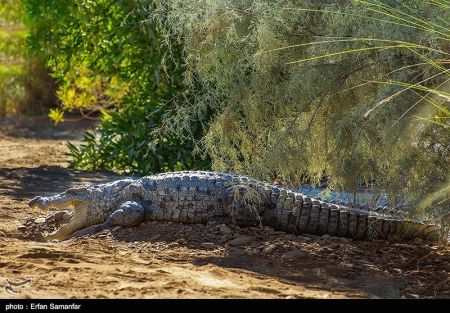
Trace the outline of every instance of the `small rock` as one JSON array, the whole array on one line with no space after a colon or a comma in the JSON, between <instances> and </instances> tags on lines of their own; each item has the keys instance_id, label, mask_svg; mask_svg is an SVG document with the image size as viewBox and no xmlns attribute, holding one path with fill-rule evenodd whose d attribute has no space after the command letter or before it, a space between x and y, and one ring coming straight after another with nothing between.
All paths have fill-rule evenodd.
<instances>
[{"instance_id":1,"label":"small rock","mask_svg":"<svg viewBox=\"0 0 450 313\"><path fill-rule=\"evenodd\" d=\"M63 220L64 216L67 215L68 215L68 213L64 211L59 211L55 213L54 212L53 217L55 221Z\"/></svg>"},{"instance_id":2,"label":"small rock","mask_svg":"<svg viewBox=\"0 0 450 313\"><path fill-rule=\"evenodd\" d=\"M159 234L157 234L149 238L149 241L153 241L158 239L162 236Z\"/></svg>"},{"instance_id":3,"label":"small rock","mask_svg":"<svg viewBox=\"0 0 450 313\"><path fill-rule=\"evenodd\" d=\"M277 247L276 245L270 245L266 247L262 250L262 254L267 255L269 255L273 253Z\"/></svg>"},{"instance_id":4,"label":"small rock","mask_svg":"<svg viewBox=\"0 0 450 313\"><path fill-rule=\"evenodd\" d=\"M397 247L402 248L415 248L415 246L409 244L401 243L395 243L391 245Z\"/></svg>"},{"instance_id":5,"label":"small rock","mask_svg":"<svg viewBox=\"0 0 450 313\"><path fill-rule=\"evenodd\" d=\"M351 243L353 240L351 238L347 238L343 237L339 239L341 242L346 243Z\"/></svg>"},{"instance_id":6,"label":"small rock","mask_svg":"<svg viewBox=\"0 0 450 313\"><path fill-rule=\"evenodd\" d=\"M248 237L247 235L242 234L238 233L234 233L232 236L233 238Z\"/></svg>"},{"instance_id":7,"label":"small rock","mask_svg":"<svg viewBox=\"0 0 450 313\"><path fill-rule=\"evenodd\" d=\"M341 265L347 268L356 268L355 264L349 263L341 263Z\"/></svg>"},{"instance_id":8,"label":"small rock","mask_svg":"<svg viewBox=\"0 0 450 313\"><path fill-rule=\"evenodd\" d=\"M326 234L325 234L321 236L321 239L326 240L328 240L332 237L330 235Z\"/></svg>"},{"instance_id":9,"label":"small rock","mask_svg":"<svg viewBox=\"0 0 450 313\"><path fill-rule=\"evenodd\" d=\"M297 239L307 242L312 240L312 238L305 236L297 236Z\"/></svg>"},{"instance_id":10,"label":"small rock","mask_svg":"<svg viewBox=\"0 0 450 313\"><path fill-rule=\"evenodd\" d=\"M402 274L402 270L398 268L395 268L392 270L398 274Z\"/></svg>"},{"instance_id":11,"label":"small rock","mask_svg":"<svg viewBox=\"0 0 450 313\"><path fill-rule=\"evenodd\" d=\"M270 227L266 226L264 226L263 229L264 232L268 234L272 234L274 231L274 229Z\"/></svg>"},{"instance_id":12,"label":"small rock","mask_svg":"<svg viewBox=\"0 0 450 313\"><path fill-rule=\"evenodd\" d=\"M284 298L286 299L297 299L293 296L289 295Z\"/></svg>"},{"instance_id":13,"label":"small rock","mask_svg":"<svg viewBox=\"0 0 450 313\"><path fill-rule=\"evenodd\" d=\"M419 299L420 298L419 295L415 294L410 294L409 296L415 299Z\"/></svg>"},{"instance_id":14,"label":"small rock","mask_svg":"<svg viewBox=\"0 0 450 313\"><path fill-rule=\"evenodd\" d=\"M46 222L46 218L40 217L42 218L37 218L33 221L37 224L45 223Z\"/></svg>"},{"instance_id":15,"label":"small rock","mask_svg":"<svg viewBox=\"0 0 450 313\"><path fill-rule=\"evenodd\" d=\"M234 247L242 246L248 244L252 242L256 239L256 237L250 236L242 236L237 238L236 238L230 241L229 244Z\"/></svg>"},{"instance_id":16,"label":"small rock","mask_svg":"<svg viewBox=\"0 0 450 313\"><path fill-rule=\"evenodd\" d=\"M292 261L301 257L305 257L306 255L303 251L299 250L293 250L286 252L282 254L281 259L284 260L288 261Z\"/></svg>"},{"instance_id":17,"label":"small rock","mask_svg":"<svg viewBox=\"0 0 450 313\"><path fill-rule=\"evenodd\" d=\"M224 224L222 224L219 229L219 232L223 235L231 235L233 232L229 227Z\"/></svg>"},{"instance_id":18,"label":"small rock","mask_svg":"<svg viewBox=\"0 0 450 313\"><path fill-rule=\"evenodd\" d=\"M202 243L201 246L202 247L208 249L212 249L216 246L214 244L209 242L204 242L206 243Z\"/></svg>"},{"instance_id":19,"label":"small rock","mask_svg":"<svg viewBox=\"0 0 450 313\"><path fill-rule=\"evenodd\" d=\"M179 244L183 244L183 245L187 244L187 242L185 238L180 238L175 241L179 243Z\"/></svg>"},{"instance_id":20,"label":"small rock","mask_svg":"<svg viewBox=\"0 0 450 313\"><path fill-rule=\"evenodd\" d=\"M114 227L110 230L113 232L123 228L123 227L119 225Z\"/></svg>"},{"instance_id":21,"label":"small rock","mask_svg":"<svg viewBox=\"0 0 450 313\"><path fill-rule=\"evenodd\" d=\"M23 231L27 229L28 228L24 225L20 225L18 228L19 231Z\"/></svg>"},{"instance_id":22,"label":"small rock","mask_svg":"<svg viewBox=\"0 0 450 313\"><path fill-rule=\"evenodd\" d=\"M67 222L71 220L72 216L72 215L66 212L65 213L62 218L62 221Z\"/></svg>"}]
</instances>

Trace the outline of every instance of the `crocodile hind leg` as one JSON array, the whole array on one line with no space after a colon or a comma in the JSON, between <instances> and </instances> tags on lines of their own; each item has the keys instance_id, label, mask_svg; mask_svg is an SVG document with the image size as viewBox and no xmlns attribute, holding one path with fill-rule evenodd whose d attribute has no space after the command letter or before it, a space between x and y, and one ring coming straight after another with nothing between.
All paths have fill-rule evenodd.
<instances>
[{"instance_id":1,"label":"crocodile hind leg","mask_svg":"<svg viewBox=\"0 0 450 313\"><path fill-rule=\"evenodd\" d=\"M92 226L79 231L72 236L72 238L77 238L96 233L102 230L115 226L132 227L137 225L144 221L145 215L145 210L141 204L137 202L133 201L126 201L116 210L111 214L110 214L105 222L101 224Z\"/></svg>"}]
</instances>

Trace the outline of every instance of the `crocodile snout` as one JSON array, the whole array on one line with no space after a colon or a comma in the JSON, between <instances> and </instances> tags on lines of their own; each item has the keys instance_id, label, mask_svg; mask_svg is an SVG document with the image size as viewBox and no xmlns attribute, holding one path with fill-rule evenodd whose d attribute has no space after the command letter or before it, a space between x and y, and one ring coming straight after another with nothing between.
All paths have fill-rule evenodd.
<instances>
[{"instance_id":1,"label":"crocodile snout","mask_svg":"<svg viewBox=\"0 0 450 313\"><path fill-rule=\"evenodd\" d=\"M42 205L43 200L42 197L38 196L35 197L28 202L28 204L31 208L35 208L40 206L38 205Z\"/></svg>"}]
</instances>

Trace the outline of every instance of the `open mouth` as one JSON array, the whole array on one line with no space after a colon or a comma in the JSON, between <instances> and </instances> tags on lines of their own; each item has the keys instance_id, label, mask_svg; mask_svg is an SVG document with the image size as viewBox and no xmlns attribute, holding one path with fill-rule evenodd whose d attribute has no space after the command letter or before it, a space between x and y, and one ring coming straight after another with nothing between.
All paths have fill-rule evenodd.
<instances>
[{"instance_id":1,"label":"open mouth","mask_svg":"<svg viewBox=\"0 0 450 313\"><path fill-rule=\"evenodd\" d=\"M56 240L60 241L65 239L78 230L84 227L86 223L87 207L84 195L69 194L66 192L50 197L36 197L29 201L29 206L33 208L38 208L42 210L59 209L65 209L72 208L74 209L74 213L68 223L54 232L44 237L47 240Z\"/></svg>"}]
</instances>

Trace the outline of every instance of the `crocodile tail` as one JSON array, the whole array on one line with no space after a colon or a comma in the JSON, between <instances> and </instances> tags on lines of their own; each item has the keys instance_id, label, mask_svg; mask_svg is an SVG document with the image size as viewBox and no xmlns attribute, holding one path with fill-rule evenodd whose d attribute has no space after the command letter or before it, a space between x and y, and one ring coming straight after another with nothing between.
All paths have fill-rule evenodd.
<instances>
[{"instance_id":1,"label":"crocodile tail","mask_svg":"<svg viewBox=\"0 0 450 313\"><path fill-rule=\"evenodd\" d=\"M346 237L356 239L367 239L371 240L382 239L397 239L406 240L414 238L419 238L431 241L437 241L441 239L441 230L439 226L406 219L401 219L390 215L377 213L377 212L355 209L328 203L291 191L278 187L273 187L271 194L272 210L266 213L265 217L266 223L277 229L293 233L304 233L318 235L327 234L333 236Z\"/></svg>"}]
</instances>

